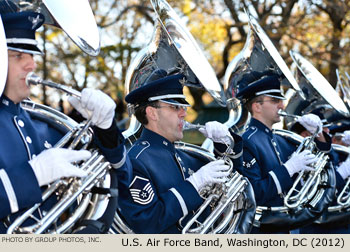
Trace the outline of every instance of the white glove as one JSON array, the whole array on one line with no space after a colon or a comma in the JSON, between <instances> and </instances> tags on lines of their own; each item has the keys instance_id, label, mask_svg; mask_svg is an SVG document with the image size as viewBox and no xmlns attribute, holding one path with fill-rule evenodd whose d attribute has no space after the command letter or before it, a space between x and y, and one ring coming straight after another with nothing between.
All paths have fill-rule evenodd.
<instances>
[{"instance_id":1,"label":"white glove","mask_svg":"<svg viewBox=\"0 0 350 252\"><path fill-rule=\"evenodd\" d=\"M350 160L348 157L338 168L337 170L339 174L340 174L343 179L345 179L350 176Z\"/></svg>"},{"instance_id":2,"label":"white glove","mask_svg":"<svg viewBox=\"0 0 350 252\"><path fill-rule=\"evenodd\" d=\"M344 133L344 137L342 138L342 142L347 145L350 145L350 130L345 131L342 133Z\"/></svg>"},{"instance_id":3,"label":"white glove","mask_svg":"<svg viewBox=\"0 0 350 252\"><path fill-rule=\"evenodd\" d=\"M224 160L218 160L210 162L209 163L201 167L198 171L193 174L188 178L186 179L193 185L197 191L198 192L205 186L212 183L220 183L225 182L225 178L229 175L228 171L230 167L227 164L226 166Z\"/></svg>"},{"instance_id":4,"label":"white glove","mask_svg":"<svg viewBox=\"0 0 350 252\"><path fill-rule=\"evenodd\" d=\"M304 115L297 120L302 126L312 134L314 134L317 129L318 126L319 128L317 134L318 135L322 132L323 128L323 124L321 120L317 115L313 114L307 114L305 115Z\"/></svg>"},{"instance_id":5,"label":"white glove","mask_svg":"<svg viewBox=\"0 0 350 252\"><path fill-rule=\"evenodd\" d=\"M82 170L71 164L73 162L79 161L87 159L91 156L90 152L86 150L72 150L60 148L51 148L42 152L37 156L28 162L32 168L40 186L46 185L54 181L63 177L83 177L87 175L87 172Z\"/></svg>"},{"instance_id":6,"label":"white glove","mask_svg":"<svg viewBox=\"0 0 350 252\"><path fill-rule=\"evenodd\" d=\"M215 142L230 144L231 142L230 137L230 133L227 126L223 124L216 121L212 121L206 123L204 128L200 128L199 130L205 137L209 138Z\"/></svg>"},{"instance_id":7,"label":"white glove","mask_svg":"<svg viewBox=\"0 0 350 252\"><path fill-rule=\"evenodd\" d=\"M300 153L296 154L295 152L291 157L284 165L286 168L291 178L295 173L304 170L310 171L313 170L309 165L317 161L317 157L308 150L305 150Z\"/></svg>"},{"instance_id":8,"label":"white glove","mask_svg":"<svg viewBox=\"0 0 350 252\"><path fill-rule=\"evenodd\" d=\"M101 91L88 88L82 90L80 99L72 96L69 97L68 100L71 104L77 111L81 113L84 118L89 119L91 118L92 124L102 129L108 129L112 124L114 118L115 110L116 106L114 101L107 95Z\"/></svg>"}]
</instances>

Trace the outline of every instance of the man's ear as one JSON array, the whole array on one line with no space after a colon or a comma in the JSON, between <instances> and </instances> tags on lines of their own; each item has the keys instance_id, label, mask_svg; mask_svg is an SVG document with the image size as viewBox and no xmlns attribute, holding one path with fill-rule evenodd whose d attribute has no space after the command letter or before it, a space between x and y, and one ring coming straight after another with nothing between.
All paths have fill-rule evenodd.
<instances>
[{"instance_id":1,"label":"man's ear","mask_svg":"<svg viewBox=\"0 0 350 252\"><path fill-rule=\"evenodd\" d=\"M260 113L261 112L261 108L262 108L261 104L257 102L253 102L251 106L252 106L252 112L256 113Z\"/></svg>"},{"instance_id":2,"label":"man's ear","mask_svg":"<svg viewBox=\"0 0 350 252\"><path fill-rule=\"evenodd\" d=\"M154 121L158 119L158 114L156 112L157 109L153 107L149 106L147 107L146 108L146 115L150 121L151 120Z\"/></svg>"}]
</instances>

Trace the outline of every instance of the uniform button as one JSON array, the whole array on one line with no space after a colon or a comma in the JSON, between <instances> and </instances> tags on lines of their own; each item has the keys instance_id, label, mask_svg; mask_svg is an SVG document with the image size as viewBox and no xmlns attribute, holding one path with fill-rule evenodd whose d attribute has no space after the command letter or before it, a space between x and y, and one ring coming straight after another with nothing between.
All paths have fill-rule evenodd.
<instances>
[{"instance_id":1,"label":"uniform button","mask_svg":"<svg viewBox=\"0 0 350 252\"><path fill-rule=\"evenodd\" d=\"M267 129L264 130L268 133L269 133L269 130Z\"/></svg>"},{"instance_id":2,"label":"uniform button","mask_svg":"<svg viewBox=\"0 0 350 252\"><path fill-rule=\"evenodd\" d=\"M50 148L53 146L51 144L46 141L44 143L45 148Z\"/></svg>"},{"instance_id":3,"label":"uniform button","mask_svg":"<svg viewBox=\"0 0 350 252\"><path fill-rule=\"evenodd\" d=\"M24 122L22 120L18 120L18 124L20 127L24 127Z\"/></svg>"},{"instance_id":4,"label":"uniform button","mask_svg":"<svg viewBox=\"0 0 350 252\"><path fill-rule=\"evenodd\" d=\"M28 136L27 135L26 140L30 145L32 143L32 139Z\"/></svg>"},{"instance_id":5,"label":"uniform button","mask_svg":"<svg viewBox=\"0 0 350 252\"><path fill-rule=\"evenodd\" d=\"M32 156L32 158L33 160L36 156L34 153Z\"/></svg>"},{"instance_id":6,"label":"uniform button","mask_svg":"<svg viewBox=\"0 0 350 252\"><path fill-rule=\"evenodd\" d=\"M169 144L165 141L163 141L163 144L167 146Z\"/></svg>"}]
</instances>

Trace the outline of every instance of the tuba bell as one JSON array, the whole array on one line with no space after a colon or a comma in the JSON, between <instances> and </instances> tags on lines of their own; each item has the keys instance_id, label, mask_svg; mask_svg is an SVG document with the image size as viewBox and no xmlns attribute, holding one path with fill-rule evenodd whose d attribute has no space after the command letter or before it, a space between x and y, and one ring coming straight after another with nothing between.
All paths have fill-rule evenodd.
<instances>
[{"instance_id":1,"label":"tuba bell","mask_svg":"<svg viewBox=\"0 0 350 252\"><path fill-rule=\"evenodd\" d=\"M109 195L95 193L93 189L100 188L107 188L115 189L117 186L117 178L109 164L97 149L89 148L93 138L93 133L90 127L90 120L83 124L79 124L64 114L49 107L26 100L21 103L22 107L34 118L38 120L43 121L56 129L64 135L56 144L54 147L63 147L73 149L88 149L92 154L89 159L80 164L79 168L87 171L88 175L83 178L66 178L57 180L49 185L42 195L42 203L38 203L22 213L13 220L8 220L9 224L7 231L8 234L19 234L28 233L32 234L51 233L61 234L62 233L73 233L79 226L75 225L84 220L94 220L100 218L108 207L116 204L116 200L109 200ZM57 202L51 209L43 211L40 209L45 202L56 195L58 199ZM34 74L30 73L27 79L33 81L30 77L36 77ZM75 96L80 97L80 92L74 91ZM41 80L41 84L45 84L46 81ZM51 88L54 84L50 82ZM38 216L33 215L37 212Z\"/></svg>"},{"instance_id":2,"label":"tuba bell","mask_svg":"<svg viewBox=\"0 0 350 252\"><path fill-rule=\"evenodd\" d=\"M88 0L74 0L76 1L62 0L58 1L52 0L7 0L15 3L18 7L20 11L32 11L42 13L45 17L45 24L53 26L63 30L80 49L91 56L97 56L100 50L100 38L96 22ZM80 16L76 14L80 12Z\"/></svg>"},{"instance_id":3,"label":"tuba bell","mask_svg":"<svg viewBox=\"0 0 350 252\"><path fill-rule=\"evenodd\" d=\"M156 69L160 68L165 69L168 73L177 72L183 73L186 77L187 81L186 85L199 88L205 88L208 92L217 102L223 106L225 105L222 88L213 70L196 43L194 39L187 29L181 25L181 20L165 0L150 0L157 15L158 22L151 43L144 49L140 51L130 66L127 72L126 85L125 89L129 92L143 84L145 80ZM209 188L205 194L207 198L215 198L215 200L206 200L197 212L199 216L203 210L211 202L215 202L216 207L212 210L212 214L201 224L195 229L186 226L182 233L247 233L251 230L255 209L255 202L252 188L248 180L233 171L232 176L225 184ZM213 153L203 148L191 144L180 142L176 142L175 147L189 154L193 153L200 156L209 162L215 160ZM124 222L122 214L117 210L114 222L110 231L112 233L131 233L134 231ZM135 117L132 117L129 129L123 132L124 137L128 139L130 143L137 139L137 135L141 127ZM197 221L193 218L193 222Z\"/></svg>"},{"instance_id":4,"label":"tuba bell","mask_svg":"<svg viewBox=\"0 0 350 252\"><path fill-rule=\"evenodd\" d=\"M295 74L299 84L305 95L306 99L302 100L297 94L293 95L286 106L285 111L290 114L301 115L308 113L316 109L320 108L324 109L324 116L327 121L332 122L341 118L349 118L350 113L343 101L331 85L315 67L310 62L297 52L293 51L289 52L297 68ZM289 119L286 120L288 126Z\"/></svg>"},{"instance_id":5,"label":"tuba bell","mask_svg":"<svg viewBox=\"0 0 350 252\"><path fill-rule=\"evenodd\" d=\"M216 102L222 106L226 105L221 84L219 82L214 71L205 57L195 40L186 27L182 25L182 21L168 3L164 0L150 0L157 16L155 27L151 41L146 47L139 51L137 55L133 59L126 73L125 88L126 94L142 85L144 85L145 81L151 74L155 70L160 68L166 70L168 74L177 73L181 73L185 75L187 81L184 85L200 89L204 89L213 97ZM129 127L123 134L125 138L128 138L139 130L140 126L139 122L132 115Z\"/></svg>"},{"instance_id":6,"label":"tuba bell","mask_svg":"<svg viewBox=\"0 0 350 252\"><path fill-rule=\"evenodd\" d=\"M304 97L303 93L288 67L269 38L261 27L256 19L247 11L247 15L249 20L248 27L249 29L245 45L241 51L230 63L226 70L224 78L224 89L227 106L230 112L229 119L225 124L233 129L238 133L243 133L250 118L250 116L248 112L236 97L239 86L238 84L245 74L251 71L257 71L262 72L270 70L273 71L279 75L285 77L282 81L283 86L284 85L292 86L302 98Z\"/></svg>"},{"instance_id":7,"label":"tuba bell","mask_svg":"<svg viewBox=\"0 0 350 252\"><path fill-rule=\"evenodd\" d=\"M337 84L335 89L339 96L344 102L347 106L349 109L350 105L350 77L347 72L341 73L338 68L337 70L336 68ZM343 76L346 75L346 78Z\"/></svg>"}]
</instances>

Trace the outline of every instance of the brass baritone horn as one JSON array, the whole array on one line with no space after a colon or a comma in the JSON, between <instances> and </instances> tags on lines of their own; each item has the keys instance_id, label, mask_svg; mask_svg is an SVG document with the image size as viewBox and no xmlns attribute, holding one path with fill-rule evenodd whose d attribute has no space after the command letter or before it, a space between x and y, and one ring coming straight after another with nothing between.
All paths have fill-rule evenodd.
<instances>
[{"instance_id":1,"label":"brass baritone horn","mask_svg":"<svg viewBox=\"0 0 350 252\"><path fill-rule=\"evenodd\" d=\"M349 176L346 180L346 182L342 190L339 194L337 198L337 204L343 207L344 208L348 208L350 205L350 180Z\"/></svg>"},{"instance_id":2,"label":"brass baritone horn","mask_svg":"<svg viewBox=\"0 0 350 252\"><path fill-rule=\"evenodd\" d=\"M248 226L248 229L244 228L245 232L249 231L252 226L252 221L255 209L255 202L250 182L236 171L234 171L233 163L229 156L230 151L233 147L234 143L232 136L230 136L231 142L226 151L220 158L224 160L226 164L230 166L229 170L230 174L224 183L220 184L209 185L203 188L200 192L201 197L205 200L182 230L182 234L193 233L197 233L201 234L210 233L241 233L240 229L243 226ZM204 126L200 125L194 125L184 120L184 130L204 128ZM204 221L200 221L202 214L210 207L210 214L205 217ZM253 201L254 206L249 209L246 206ZM249 214L243 213L245 212L252 212Z\"/></svg>"},{"instance_id":3,"label":"brass baritone horn","mask_svg":"<svg viewBox=\"0 0 350 252\"><path fill-rule=\"evenodd\" d=\"M66 233L74 231L74 225L79 221L83 219L98 219L106 209L109 203L108 195L101 195L90 192L93 187L108 187L112 188L116 187L117 179L115 175L110 173L111 166L97 150L88 150L92 152L91 158L81 164L80 168L87 171L88 175L83 178L68 178L60 179L50 184L47 189L43 192L42 199L42 203L37 203L11 222L7 230L7 234L18 233L33 233L37 234L46 233ZM44 121L60 130L67 133L58 141L54 147L60 148L64 147L72 149L87 149L92 141L93 133L90 127L90 120L83 125L76 122L64 114L49 107L29 101L23 101L22 106L31 116ZM59 198L58 202L50 209L42 213L40 208L52 195L57 195ZM33 79L38 77L33 74L26 81L34 83ZM76 91L69 91L68 93L80 97L80 92ZM30 225L26 224L27 220L35 223ZM35 212L39 212L39 217L34 215ZM48 82L40 81L41 85ZM69 216L62 217L66 212ZM63 87L58 89L66 91ZM70 209L68 214L67 212L68 207ZM74 205L75 210L71 209Z\"/></svg>"},{"instance_id":4,"label":"brass baritone horn","mask_svg":"<svg viewBox=\"0 0 350 252\"><path fill-rule=\"evenodd\" d=\"M316 151L315 155L318 156L318 160L313 165L314 171L306 172L299 174L292 187L288 192L286 197L282 206L257 206L254 226L259 227L264 232L272 232L284 230L292 230L311 223L318 219L325 211L333 200L335 191L335 176L334 169L330 162L325 161L329 158L322 153ZM304 138L297 134L290 131L278 129L274 129L275 134L286 139L290 143L299 145L296 151L300 152L306 149L314 150L315 146L312 137Z\"/></svg>"},{"instance_id":5,"label":"brass baritone horn","mask_svg":"<svg viewBox=\"0 0 350 252\"><path fill-rule=\"evenodd\" d=\"M316 155L317 161L311 165L314 170L307 172L303 170L299 172L298 176L294 182L292 188L288 192L284 199L284 204L289 208L294 208L299 207L310 199L317 192L319 183L320 183L321 179L319 175L327 163L329 158L325 153L321 152L317 152ZM313 152L316 146L315 145L314 138L317 136L318 128L313 135L309 137L306 137L295 152L296 153L300 153L305 150L310 150L308 151ZM306 179L301 184L302 178ZM301 188L297 188L300 184ZM304 176L308 173L307 177Z\"/></svg>"}]
</instances>

